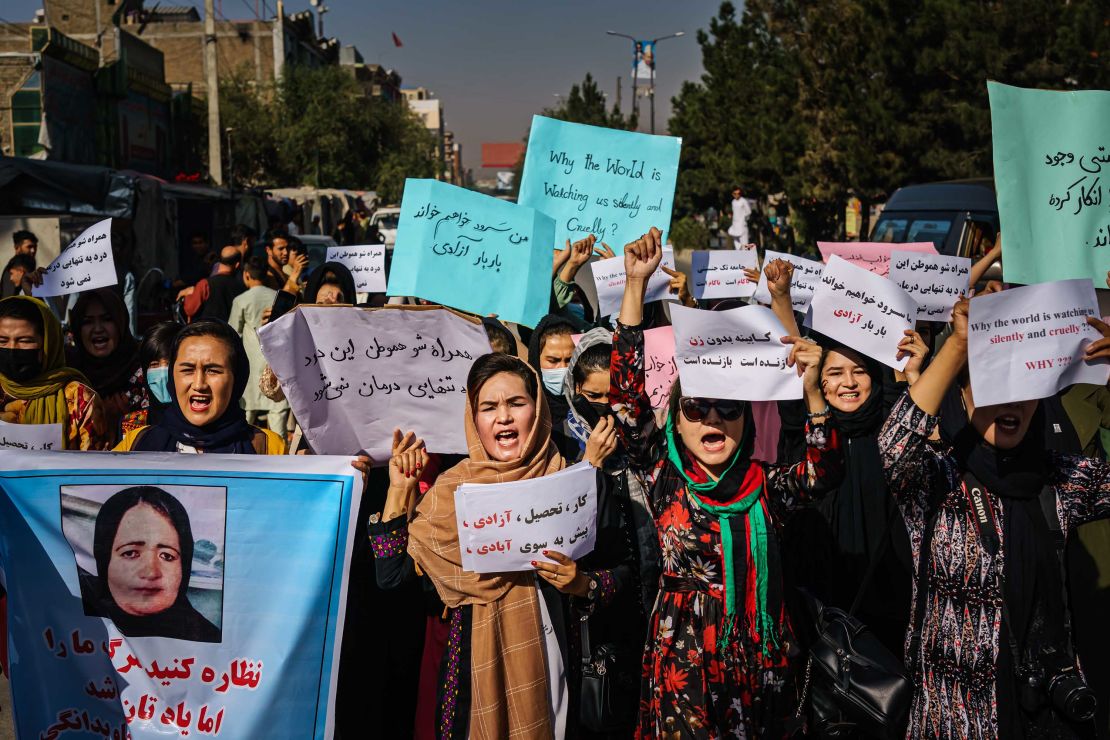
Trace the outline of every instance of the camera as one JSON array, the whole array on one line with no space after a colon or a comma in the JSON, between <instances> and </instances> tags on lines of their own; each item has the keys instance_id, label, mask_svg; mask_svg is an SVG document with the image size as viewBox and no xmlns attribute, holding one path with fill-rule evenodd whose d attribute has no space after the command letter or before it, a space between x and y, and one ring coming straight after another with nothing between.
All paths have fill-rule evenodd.
<instances>
[{"instance_id":1,"label":"camera","mask_svg":"<svg viewBox=\"0 0 1110 740\"><path fill-rule=\"evenodd\" d=\"M1093 690L1089 688L1074 666L1070 665L1058 668L1049 674L1043 666L1027 666L1019 673L1020 701L1024 710L1034 712L1049 704L1066 719L1073 722L1083 722L1091 720L1095 715L1097 707L1097 697Z\"/></svg>"}]
</instances>

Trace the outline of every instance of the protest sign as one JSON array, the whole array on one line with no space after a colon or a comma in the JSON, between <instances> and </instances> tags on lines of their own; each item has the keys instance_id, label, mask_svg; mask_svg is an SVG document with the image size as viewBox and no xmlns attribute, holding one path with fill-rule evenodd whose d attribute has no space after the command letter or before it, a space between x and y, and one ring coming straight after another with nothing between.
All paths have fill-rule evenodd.
<instances>
[{"instance_id":1,"label":"protest sign","mask_svg":"<svg viewBox=\"0 0 1110 740\"><path fill-rule=\"evenodd\" d=\"M462 484L455 492L455 505L463 569L479 573L533 570L532 560L550 560L542 555L544 550L553 550L576 560L593 550L596 539L597 502L596 471L589 463L584 462L547 476L520 481L491 484Z\"/></svg>"},{"instance_id":2,"label":"protest sign","mask_svg":"<svg viewBox=\"0 0 1110 740\"><path fill-rule=\"evenodd\" d=\"M390 457L393 429L412 430L423 439L431 453L464 454L468 451L463 428L466 377L475 359L491 350L482 324L438 307L364 309L349 307L302 307L259 329L262 352L276 375L311 448L318 454L354 454L363 450L379 465Z\"/></svg>"},{"instance_id":3,"label":"protest sign","mask_svg":"<svg viewBox=\"0 0 1110 740\"><path fill-rule=\"evenodd\" d=\"M899 251L926 254L938 254L933 242L903 243L871 242L822 242L818 241L817 245L825 262L835 255L852 264L884 277L888 277L892 251Z\"/></svg>"},{"instance_id":4,"label":"protest sign","mask_svg":"<svg viewBox=\"0 0 1110 740\"><path fill-rule=\"evenodd\" d=\"M821 262L783 253L767 250L764 259L764 266L776 259L781 259L792 263L795 267L791 282L791 297L794 310L803 313L807 310L815 288L825 267ZM754 297L757 302L768 305L772 302L765 274L761 271Z\"/></svg>"},{"instance_id":5,"label":"protest sign","mask_svg":"<svg viewBox=\"0 0 1110 740\"><path fill-rule=\"evenodd\" d=\"M723 298L748 297L754 293L758 283L748 280L744 270L749 269L758 270L757 254L755 250L704 250L691 253L691 292L694 298L700 300Z\"/></svg>"},{"instance_id":6,"label":"protest sign","mask_svg":"<svg viewBox=\"0 0 1110 740\"><path fill-rule=\"evenodd\" d=\"M361 478L350 466L350 458L144 453L109 455L0 451L0 559L8 593L8 641L15 724L20 738L87 737L148 740L172 736L241 738L284 737L331 739L340 641ZM160 573L157 590L147 574L137 588L131 560ZM132 553L116 553L111 544L119 536L134 540ZM166 546L157 551L142 544L153 535Z\"/></svg>"},{"instance_id":7,"label":"protest sign","mask_svg":"<svg viewBox=\"0 0 1110 740\"><path fill-rule=\"evenodd\" d=\"M917 320L946 322L950 319L953 307L962 295L968 295L971 264L970 258L899 251L895 250L891 255L889 279L905 291L918 305Z\"/></svg>"},{"instance_id":8,"label":"protest sign","mask_svg":"<svg viewBox=\"0 0 1110 740\"><path fill-rule=\"evenodd\" d=\"M619 313L626 281L625 274L624 255L595 261L590 264L595 287L597 292L600 316L611 316ZM663 271L662 265L674 270L674 255L671 249L664 248L660 265L649 279L643 303L678 298L668 290L672 278Z\"/></svg>"},{"instance_id":9,"label":"protest sign","mask_svg":"<svg viewBox=\"0 0 1110 740\"><path fill-rule=\"evenodd\" d=\"M518 202L553 217L556 223L554 245L577 241L591 234L619 249L656 227L668 235L682 139L566 122L534 115L528 143Z\"/></svg>"},{"instance_id":10,"label":"protest sign","mask_svg":"<svg viewBox=\"0 0 1110 740\"><path fill-rule=\"evenodd\" d=\"M114 264L111 237L112 219L108 218L92 225L78 236L44 271L42 284L32 289L32 295L39 297L50 297L80 292L118 284L118 279Z\"/></svg>"},{"instance_id":11,"label":"protest sign","mask_svg":"<svg viewBox=\"0 0 1110 740\"><path fill-rule=\"evenodd\" d=\"M671 309L675 346L675 356L684 395L754 401L798 399L802 397L802 381L795 368L786 366L791 346L780 342L786 331L771 309L761 306L745 306L724 311L707 311L675 305Z\"/></svg>"},{"instance_id":12,"label":"protest sign","mask_svg":"<svg viewBox=\"0 0 1110 740\"><path fill-rule=\"evenodd\" d=\"M977 407L1049 397L1065 387L1077 383L1105 385L1110 374L1110 365L1105 360L1089 363L1082 359L1085 345L1102 337L1100 333L1086 322L1086 316L1098 316L1094 286L1089 279L1073 279L1010 289L999 293L976 297L970 301L968 339L969 364L974 402Z\"/></svg>"},{"instance_id":13,"label":"protest sign","mask_svg":"<svg viewBox=\"0 0 1110 740\"><path fill-rule=\"evenodd\" d=\"M992 124L994 177L1004 249L1003 271L1006 282L1028 284L1075 278L1089 278L1102 287L1110 266L1110 221L1101 178L1110 172L1110 144L1106 123L1110 118L1110 91L1076 91L1066 92L1026 89L988 82Z\"/></svg>"},{"instance_id":14,"label":"protest sign","mask_svg":"<svg viewBox=\"0 0 1110 740\"><path fill-rule=\"evenodd\" d=\"M360 293L385 292L386 288L385 261L385 245L373 245L345 246L328 247L326 251L326 261L339 263L347 267L355 281L355 290ZM344 296L345 303L354 303L354 296Z\"/></svg>"},{"instance_id":15,"label":"protest sign","mask_svg":"<svg viewBox=\"0 0 1110 740\"><path fill-rule=\"evenodd\" d=\"M406 183L387 289L390 296L414 296L483 316L495 313L503 320L533 327L549 310L554 239L554 223L549 217L528 208L434 180L408 179Z\"/></svg>"},{"instance_id":16,"label":"protest sign","mask_svg":"<svg viewBox=\"0 0 1110 740\"><path fill-rule=\"evenodd\" d=\"M812 302L812 328L817 331L897 370L902 370L909 359L896 360L898 343L905 337L904 331L912 328L916 322L917 306L913 299L896 284L869 271L851 264L837 256L832 256L815 291Z\"/></svg>"},{"instance_id":17,"label":"protest sign","mask_svg":"<svg viewBox=\"0 0 1110 740\"><path fill-rule=\"evenodd\" d=\"M35 451L40 450L64 450L63 431L62 424L25 424L11 423L0 420L0 450L10 449Z\"/></svg>"}]
</instances>

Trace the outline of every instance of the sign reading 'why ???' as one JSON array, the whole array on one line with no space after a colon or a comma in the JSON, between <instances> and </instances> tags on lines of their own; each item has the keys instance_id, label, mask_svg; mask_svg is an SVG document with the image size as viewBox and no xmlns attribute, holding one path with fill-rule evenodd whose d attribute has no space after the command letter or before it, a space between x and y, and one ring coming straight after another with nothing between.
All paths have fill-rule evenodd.
<instances>
[{"instance_id":1,"label":"sign reading 'why ???'","mask_svg":"<svg viewBox=\"0 0 1110 740\"><path fill-rule=\"evenodd\" d=\"M630 242L656 227L668 234L682 139L565 122L534 115L530 134L518 202L549 215L556 220L555 244L574 242L590 234L615 246Z\"/></svg>"},{"instance_id":2,"label":"sign reading 'why ???'","mask_svg":"<svg viewBox=\"0 0 1110 740\"><path fill-rule=\"evenodd\" d=\"M532 209L434 180L410 179L406 182L387 290L390 296L414 296L482 316L495 314L503 320L534 327L549 309L555 225L552 219Z\"/></svg>"}]
</instances>

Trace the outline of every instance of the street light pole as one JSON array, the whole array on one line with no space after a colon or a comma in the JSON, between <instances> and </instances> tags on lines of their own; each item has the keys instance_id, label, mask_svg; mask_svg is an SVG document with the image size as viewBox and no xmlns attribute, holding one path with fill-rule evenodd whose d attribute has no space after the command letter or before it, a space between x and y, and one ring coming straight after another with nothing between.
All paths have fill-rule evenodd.
<instances>
[{"instance_id":1,"label":"street light pole","mask_svg":"<svg viewBox=\"0 0 1110 740\"><path fill-rule=\"evenodd\" d=\"M654 78L654 68L649 89L650 101L650 130L653 135L655 132L655 110L654 103L655 99ZM653 39L652 44L654 58L654 50L658 43L663 40L680 37L685 35L683 31L680 31L666 36Z\"/></svg>"}]
</instances>

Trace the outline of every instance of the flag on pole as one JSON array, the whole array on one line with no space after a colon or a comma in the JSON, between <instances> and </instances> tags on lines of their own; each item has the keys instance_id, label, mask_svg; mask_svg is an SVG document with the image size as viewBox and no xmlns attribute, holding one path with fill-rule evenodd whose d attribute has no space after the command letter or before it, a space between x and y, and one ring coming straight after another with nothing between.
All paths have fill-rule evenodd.
<instances>
[{"instance_id":1,"label":"flag on pole","mask_svg":"<svg viewBox=\"0 0 1110 740\"><path fill-rule=\"evenodd\" d=\"M401 41L395 32L391 33L393 42L395 46L399 48L403 46Z\"/></svg>"}]
</instances>

